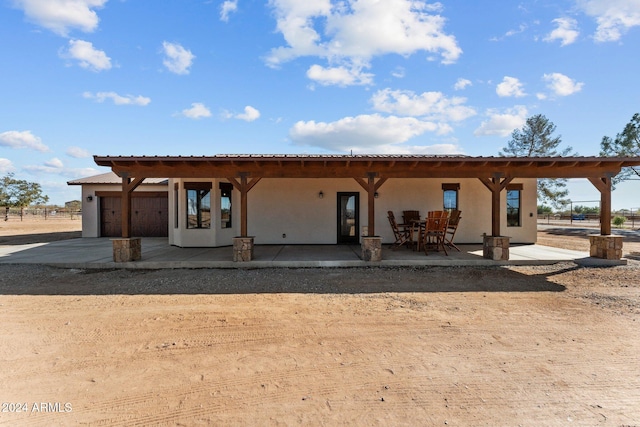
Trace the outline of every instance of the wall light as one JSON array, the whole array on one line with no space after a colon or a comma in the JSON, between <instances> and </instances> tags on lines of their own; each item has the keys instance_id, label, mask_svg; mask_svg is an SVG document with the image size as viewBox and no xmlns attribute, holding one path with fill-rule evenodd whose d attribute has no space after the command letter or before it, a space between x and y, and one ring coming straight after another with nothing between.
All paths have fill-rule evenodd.
<instances>
[{"instance_id":1,"label":"wall light","mask_svg":"<svg viewBox=\"0 0 640 427\"><path fill-rule=\"evenodd\" d=\"M377 192L374 193L374 198L378 199L377 198L379 197L379 193Z\"/></svg>"},{"instance_id":2,"label":"wall light","mask_svg":"<svg viewBox=\"0 0 640 427\"><path fill-rule=\"evenodd\" d=\"M321 200L324 196L324 195L323 191L320 191L318 194L318 196Z\"/></svg>"},{"instance_id":3,"label":"wall light","mask_svg":"<svg viewBox=\"0 0 640 427\"><path fill-rule=\"evenodd\" d=\"M92 195L88 195L86 199L88 201L86 202L91 202L93 200L93 196Z\"/></svg>"}]
</instances>

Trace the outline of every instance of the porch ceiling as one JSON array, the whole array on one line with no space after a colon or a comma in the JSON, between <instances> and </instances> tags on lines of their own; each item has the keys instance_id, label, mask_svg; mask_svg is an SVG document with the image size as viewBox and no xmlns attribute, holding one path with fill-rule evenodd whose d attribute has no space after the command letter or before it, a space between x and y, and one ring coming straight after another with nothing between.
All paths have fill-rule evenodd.
<instances>
[{"instance_id":1,"label":"porch ceiling","mask_svg":"<svg viewBox=\"0 0 640 427\"><path fill-rule=\"evenodd\" d=\"M526 178L568 178L611 177L619 173L622 167L640 166L640 157L487 157L407 155L221 155L196 157L168 156L164 157L154 156L93 156L97 165L109 167L120 177L169 178L221 178L246 174L251 177L268 178L345 178L364 177L373 173L380 177L391 178L475 178L496 176Z\"/></svg>"}]
</instances>

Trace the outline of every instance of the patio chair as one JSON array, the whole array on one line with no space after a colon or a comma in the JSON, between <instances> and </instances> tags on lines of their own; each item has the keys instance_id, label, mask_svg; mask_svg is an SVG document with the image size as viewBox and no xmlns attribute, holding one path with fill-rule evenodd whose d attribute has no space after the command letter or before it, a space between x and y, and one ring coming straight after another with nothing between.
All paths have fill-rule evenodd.
<instances>
[{"instance_id":1,"label":"patio chair","mask_svg":"<svg viewBox=\"0 0 640 427\"><path fill-rule=\"evenodd\" d=\"M420 212L417 210L407 210L403 211L403 221L405 224L409 224L413 221L419 221L420 219Z\"/></svg>"},{"instance_id":2,"label":"patio chair","mask_svg":"<svg viewBox=\"0 0 640 427\"><path fill-rule=\"evenodd\" d=\"M458 227L461 216L461 211L457 210L452 210L450 214L446 233L445 238L445 244L451 248L453 248L460 252L460 250L453 242L454 237Z\"/></svg>"},{"instance_id":3,"label":"patio chair","mask_svg":"<svg viewBox=\"0 0 640 427\"><path fill-rule=\"evenodd\" d=\"M423 245L426 256L428 254L428 250L433 247L437 252L441 247L447 257L448 255L446 248L445 240L449 216L447 211L430 211L425 224L425 229L423 237Z\"/></svg>"},{"instance_id":4,"label":"patio chair","mask_svg":"<svg viewBox=\"0 0 640 427\"><path fill-rule=\"evenodd\" d=\"M411 227L407 224L397 224L395 217L392 211L388 211L388 218L394 235L395 241L390 248L393 250L397 249L402 246L408 244L410 240L410 233Z\"/></svg>"}]
</instances>

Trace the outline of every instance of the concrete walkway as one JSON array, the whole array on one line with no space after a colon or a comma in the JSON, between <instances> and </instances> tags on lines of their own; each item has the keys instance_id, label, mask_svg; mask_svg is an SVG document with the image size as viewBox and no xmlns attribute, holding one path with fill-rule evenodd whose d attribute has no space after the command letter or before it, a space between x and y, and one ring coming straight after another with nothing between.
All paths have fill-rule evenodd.
<instances>
[{"instance_id":1,"label":"concrete walkway","mask_svg":"<svg viewBox=\"0 0 640 427\"><path fill-rule=\"evenodd\" d=\"M416 266L484 266L507 265L539 265L570 261L585 265L615 265L626 264L626 260L610 261L588 257L589 253L536 245L519 245L510 247L510 261L493 261L482 258L482 245L459 245L461 252L450 250L448 256L441 252L429 252L428 256L421 252L416 252L403 248L392 251L387 244L383 246L383 260L379 262L366 262L361 260L361 249L359 245L257 245L254 250L254 261L241 263L232 262L232 247L210 248L181 248L168 245L167 238L142 238L142 260L128 263L114 263L112 256L112 242L105 238L83 238L26 245L0 245L0 264L38 264L69 268L94 268L99 269L126 268L135 269L192 268L268 268L272 267L297 268L329 267Z\"/></svg>"}]
</instances>

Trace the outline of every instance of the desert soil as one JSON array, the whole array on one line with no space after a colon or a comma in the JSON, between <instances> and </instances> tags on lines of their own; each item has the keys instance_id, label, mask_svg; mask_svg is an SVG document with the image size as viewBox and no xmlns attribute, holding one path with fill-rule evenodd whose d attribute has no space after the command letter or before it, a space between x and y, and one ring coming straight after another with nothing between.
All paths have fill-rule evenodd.
<instances>
[{"instance_id":1,"label":"desert soil","mask_svg":"<svg viewBox=\"0 0 640 427\"><path fill-rule=\"evenodd\" d=\"M535 267L216 270L104 271L59 269L39 266L0 265L0 402L0 425L437 425L567 425L640 426L640 262L630 260L628 265L605 268L583 268L571 263ZM558 231L540 232L541 243L582 249L587 237ZM52 239L49 226L31 225L22 241ZM17 239L18 232L1 223L0 239ZM58 229L58 233L78 233L79 223L72 229ZM630 241L626 251L637 252L639 243Z\"/></svg>"}]
</instances>

